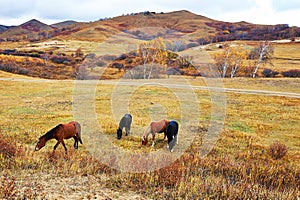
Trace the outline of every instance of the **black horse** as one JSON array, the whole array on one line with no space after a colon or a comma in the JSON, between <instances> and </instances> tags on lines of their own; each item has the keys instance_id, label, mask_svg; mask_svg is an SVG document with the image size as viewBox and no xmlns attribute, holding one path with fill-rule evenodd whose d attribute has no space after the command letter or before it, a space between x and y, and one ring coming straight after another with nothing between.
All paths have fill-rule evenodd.
<instances>
[{"instance_id":1,"label":"black horse","mask_svg":"<svg viewBox=\"0 0 300 200\"><path fill-rule=\"evenodd\" d=\"M171 152L173 152L173 149L175 145L175 141L176 143L177 144L178 144L178 140L177 135L178 137L178 129L179 127L178 122L174 121L170 121L167 126L166 129L166 133L168 140L168 147Z\"/></svg>"},{"instance_id":2,"label":"black horse","mask_svg":"<svg viewBox=\"0 0 300 200\"><path fill-rule=\"evenodd\" d=\"M129 133L130 135L130 129L132 121L132 116L129 114L125 114L122 118L119 123L119 126L117 130L117 139L119 139L119 141L122 137L122 131L125 126L126 137Z\"/></svg>"}]
</instances>

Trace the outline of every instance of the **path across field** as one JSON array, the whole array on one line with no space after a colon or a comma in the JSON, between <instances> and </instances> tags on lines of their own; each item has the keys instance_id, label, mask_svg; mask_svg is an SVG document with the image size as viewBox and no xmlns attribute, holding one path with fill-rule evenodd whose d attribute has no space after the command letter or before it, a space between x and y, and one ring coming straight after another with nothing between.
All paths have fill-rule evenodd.
<instances>
[{"instance_id":1,"label":"path across field","mask_svg":"<svg viewBox=\"0 0 300 200\"><path fill-rule=\"evenodd\" d=\"M166 87L180 89L185 89L204 90L208 90L216 92L227 92L231 93L250 94L254 95L273 96L279 96L293 98L300 98L300 93L288 92L275 91L265 90L241 89L233 88L211 87L207 86L197 86L184 84L170 83L164 83L160 85L162 85ZM82 80L84 81L75 80L80 82L80 84L97 84L113 85L118 84L132 86L137 86L145 84L143 82L139 82L127 80L126 81L112 80ZM43 83L48 83L61 81L70 82L76 82L73 80L56 80L38 79L34 79L12 78L0 78L1 81L9 81L22 82ZM146 84L151 84L151 82L147 81ZM152 83L155 84L155 82Z\"/></svg>"}]
</instances>

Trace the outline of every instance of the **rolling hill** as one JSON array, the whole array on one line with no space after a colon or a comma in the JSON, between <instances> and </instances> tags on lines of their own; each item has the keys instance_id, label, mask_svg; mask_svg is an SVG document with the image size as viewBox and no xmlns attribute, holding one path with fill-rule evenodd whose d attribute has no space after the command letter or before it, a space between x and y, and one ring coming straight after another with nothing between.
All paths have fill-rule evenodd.
<instances>
[{"instance_id":1,"label":"rolling hill","mask_svg":"<svg viewBox=\"0 0 300 200\"><path fill-rule=\"evenodd\" d=\"M5 41L39 41L51 38L74 39L89 41L102 41L114 34L121 33L126 33L142 40L148 40L160 36L166 38L180 38L184 40L202 44L213 42L218 42L228 40L270 40L296 37L300 36L300 27L290 27L286 24L270 25L260 25L248 23L243 21L234 23L218 21L199 15L183 10L168 13L142 12L129 14L108 19L101 19L95 22L83 23L78 23L71 20L51 25L47 25L39 21L34 19L15 27L9 28L2 27L2 33L0 33L0 40Z\"/></svg>"},{"instance_id":2,"label":"rolling hill","mask_svg":"<svg viewBox=\"0 0 300 200\"><path fill-rule=\"evenodd\" d=\"M71 26L78 23L78 22L72 20L69 20L65 21L57 23L51 25L51 27L59 28L63 29L61 28L67 28L65 27Z\"/></svg>"},{"instance_id":3,"label":"rolling hill","mask_svg":"<svg viewBox=\"0 0 300 200\"><path fill-rule=\"evenodd\" d=\"M294 42L296 37L300 37L300 27L290 27L286 24L270 25L264 25L252 24L244 21L232 23L215 20L183 10L166 13L144 12L128 14L107 19L103 19L93 22L77 22L71 20L49 25L34 19L14 27L2 26L2 33L0 30L0 55L4 55L0 58L1 69L5 71L24 74L46 78L53 78L57 79L64 78L74 78L79 66L85 61L90 65L89 70L94 77L93 73L102 73L103 66L110 67L107 78L114 78L122 76L121 67L125 71L142 64L142 59L141 55L137 55L132 51L142 42L148 41L159 38L174 45L179 45L174 49L167 48L174 52L181 52L181 55L188 54L196 48L214 53L220 51L222 45L214 45L214 43L219 43L227 41L242 41L246 49L250 50L262 40L278 40L287 39ZM279 72L289 69L294 69L295 64L285 63L289 58L285 57L284 60L279 56L284 48L278 47L281 52L275 51L276 58L276 62L280 64ZM168 67L175 68L180 61L176 60L178 54L174 54L169 62ZM182 73L189 75L195 74L195 70L183 69ZM292 58L293 63L298 63L299 59L298 55ZM299 46L298 42L289 47L296 50ZM208 65L209 61L200 60L203 65ZM212 45L204 50L204 45ZM28 61L27 57L32 57L36 58ZM16 56L19 58L12 58L8 56ZM76 52L83 54L79 57ZM289 56L294 54L289 52ZM166 63L165 60L160 63ZM65 74L61 77L60 74ZM90 58L94 59L92 62Z\"/></svg>"},{"instance_id":4,"label":"rolling hill","mask_svg":"<svg viewBox=\"0 0 300 200\"><path fill-rule=\"evenodd\" d=\"M10 41L29 40L29 41L36 38L38 35L43 33L44 32L49 32L53 30L51 27L35 19L33 19L29 21L22 24L21 25L9 28L5 31L4 31L0 34L1 36L0 38L3 40Z\"/></svg>"}]
</instances>

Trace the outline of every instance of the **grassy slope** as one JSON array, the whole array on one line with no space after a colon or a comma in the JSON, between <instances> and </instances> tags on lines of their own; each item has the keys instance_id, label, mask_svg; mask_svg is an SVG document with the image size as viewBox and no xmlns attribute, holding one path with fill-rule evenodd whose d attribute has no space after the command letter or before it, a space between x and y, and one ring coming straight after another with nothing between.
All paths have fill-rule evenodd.
<instances>
[{"instance_id":1,"label":"grassy slope","mask_svg":"<svg viewBox=\"0 0 300 200\"><path fill-rule=\"evenodd\" d=\"M299 52L300 44L298 41L298 43L284 44L277 44L275 45L274 60L274 69L280 71L288 70L293 69L299 69L300 67L300 56Z\"/></svg>"}]
</instances>

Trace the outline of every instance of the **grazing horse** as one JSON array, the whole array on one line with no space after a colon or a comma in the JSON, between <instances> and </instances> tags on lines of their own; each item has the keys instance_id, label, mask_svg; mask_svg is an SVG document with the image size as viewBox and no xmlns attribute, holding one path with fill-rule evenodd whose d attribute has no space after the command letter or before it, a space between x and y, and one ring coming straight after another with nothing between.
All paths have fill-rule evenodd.
<instances>
[{"instance_id":1,"label":"grazing horse","mask_svg":"<svg viewBox=\"0 0 300 200\"><path fill-rule=\"evenodd\" d=\"M125 114L122 118L119 123L119 126L117 130L117 139L119 139L119 141L122 137L122 131L125 126L126 137L129 133L130 135L130 131L132 120L132 116L129 114Z\"/></svg>"},{"instance_id":2,"label":"grazing horse","mask_svg":"<svg viewBox=\"0 0 300 200\"><path fill-rule=\"evenodd\" d=\"M164 140L166 137L166 129L170 121L165 119L160 121L151 122L149 127L146 130L143 137L142 138L142 145L146 145L148 142L148 137L151 132L152 135L152 147L154 147L155 143L155 137L156 133L164 133Z\"/></svg>"},{"instance_id":3,"label":"grazing horse","mask_svg":"<svg viewBox=\"0 0 300 200\"><path fill-rule=\"evenodd\" d=\"M39 138L37 145L36 143L35 151L37 151L44 147L47 141L52 139L56 139L58 141L57 142L54 147L54 151L55 151L57 147L61 142L67 155L67 150L66 146L64 142L64 139L68 139L73 137L75 141L74 144L74 148L77 149L78 149L78 140L82 145L81 134L81 127L79 123L75 121L73 121L66 124L60 124L55 127Z\"/></svg>"},{"instance_id":4,"label":"grazing horse","mask_svg":"<svg viewBox=\"0 0 300 200\"><path fill-rule=\"evenodd\" d=\"M166 129L166 133L168 140L168 146L167 146L170 151L173 152L173 149L175 145L175 141L178 145L178 136L177 138L178 132L178 122L174 121L170 121L167 126Z\"/></svg>"}]
</instances>

